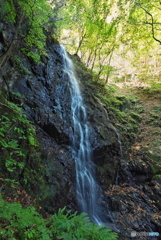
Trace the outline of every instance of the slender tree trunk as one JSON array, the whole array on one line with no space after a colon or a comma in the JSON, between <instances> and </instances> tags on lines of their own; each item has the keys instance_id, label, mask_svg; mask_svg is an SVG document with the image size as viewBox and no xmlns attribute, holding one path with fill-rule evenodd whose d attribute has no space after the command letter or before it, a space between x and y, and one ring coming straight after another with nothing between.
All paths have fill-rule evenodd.
<instances>
[{"instance_id":1,"label":"slender tree trunk","mask_svg":"<svg viewBox=\"0 0 161 240\"><path fill-rule=\"evenodd\" d=\"M94 54L94 55L92 62L93 60L92 64L91 69L93 71L96 58L97 54L97 49L95 49Z\"/></svg>"},{"instance_id":2,"label":"slender tree trunk","mask_svg":"<svg viewBox=\"0 0 161 240\"><path fill-rule=\"evenodd\" d=\"M84 33L81 37L81 39L80 39L78 47L75 54L79 54L78 53L80 49L84 39L86 35L86 33Z\"/></svg>"},{"instance_id":3,"label":"slender tree trunk","mask_svg":"<svg viewBox=\"0 0 161 240\"><path fill-rule=\"evenodd\" d=\"M89 67L91 58L92 56L92 49L90 49L90 52L86 63L87 67Z\"/></svg>"},{"instance_id":4,"label":"slender tree trunk","mask_svg":"<svg viewBox=\"0 0 161 240\"><path fill-rule=\"evenodd\" d=\"M112 58L114 50L115 45L113 45L113 47L111 51L110 57L109 58L108 65L109 67L112 59ZM110 71L108 71L107 76L105 81L105 85L108 83L110 74Z\"/></svg>"}]
</instances>

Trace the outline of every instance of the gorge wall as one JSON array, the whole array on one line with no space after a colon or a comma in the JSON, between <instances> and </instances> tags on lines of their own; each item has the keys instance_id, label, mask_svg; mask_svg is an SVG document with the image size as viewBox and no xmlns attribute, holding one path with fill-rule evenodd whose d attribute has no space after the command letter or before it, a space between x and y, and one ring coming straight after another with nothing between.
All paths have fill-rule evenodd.
<instances>
[{"instance_id":1,"label":"gorge wall","mask_svg":"<svg viewBox=\"0 0 161 240\"><path fill-rule=\"evenodd\" d=\"M2 66L1 89L4 89L8 87L17 93L20 93L23 97L18 100L24 110L29 120L33 122L36 128L38 138L41 144L41 156L44 168L46 183L49 189L50 194L44 201L44 207L51 212L66 205L70 208L77 209L75 198L75 166L71 153L71 142L73 130L71 115L71 100L69 82L63 71L63 62L60 45L49 40L47 49L49 56L42 59L42 64L36 64L29 59L21 55L17 55L22 61L20 67L15 60L16 53L11 57L9 61ZM93 94L89 87L85 82L93 77L82 70L77 70L78 79L79 79L84 100L87 110L88 120L90 124L90 140L93 152L94 161L97 166L97 174L98 182L103 186L108 186L114 182L117 171L117 167L120 153L117 136L115 132L110 126L106 111L104 106ZM2 33L3 42L5 46L5 41Z\"/></svg>"},{"instance_id":2,"label":"gorge wall","mask_svg":"<svg viewBox=\"0 0 161 240\"><path fill-rule=\"evenodd\" d=\"M13 50L12 55L6 59L1 67L0 80L0 88L2 92L7 92L7 98L22 107L27 117L35 127L38 140L40 144L40 158L42 169L39 175L41 179L41 172L44 181L43 186L37 186L36 180L30 182L30 188L27 188L21 179L25 178L26 174L25 170L21 172L21 176L16 177L20 180L22 187L31 194L33 198L37 198L44 210L49 213L54 213L57 209L65 206L69 209L78 210L75 192L75 162L72 156L71 147L71 141L73 133L73 124L71 116L71 98L68 78L63 69L63 60L59 43L49 37L47 43L47 48L48 56L41 59L42 63L36 63L21 53L19 49ZM110 121L106 107L95 95L95 87L90 84L92 76L80 62L78 56L71 56L75 64L77 74L81 89L84 102L88 116L90 141L93 153L93 160L96 165L96 175L97 181L102 188L101 203L103 217L108 221L116 221L117 228L121 231L120 239L132 239L128 237L132 230L145 231L161 231L161 223L159 218L155 217L157 213L161 210L161 196L159 183L154 182L150 183L152 176L151 170L147 161L142 155L134 157L139 161L128 162L130 156L121 156L120 145L118 134ZM12 34L12 31L8 31L6 26L1 23L0 36L0 50L2 54L9 45L8 40ZM32 163L29 155L24 163L30 165L31 169L38 171L39 166L36 162ZM137 206L146 210L145 212L139 212L138 218L134 217L137 210ZM119 186L115 186L115 182L119 167ZM137 173L142 176L146 176L143 181L136 177ZM21 94L17 99L11 91ZM44 196L39 199L39 195Z\"/></svg>"}]
</instances>

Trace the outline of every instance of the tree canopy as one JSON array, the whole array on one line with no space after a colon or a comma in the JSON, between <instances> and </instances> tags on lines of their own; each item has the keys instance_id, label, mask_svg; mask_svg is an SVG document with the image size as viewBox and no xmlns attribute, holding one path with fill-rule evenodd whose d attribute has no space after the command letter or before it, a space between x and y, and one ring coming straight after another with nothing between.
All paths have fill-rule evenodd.
<instances>
[{"instance_id":1,"label":"tree canopy","mask_svg":"<svg viewBox=\"0 0 161 240\"><path fill-rule=\"evenodd\" d=\"M16 30L14 34L13 42L19 39L24 39L26 46L21 50L38 62L41 55L46 54L45 50L46 38L45 30L50 25L54 24L57 28L55 35L59 40L67 46L67 50L73 54L78 54L81 59L86 65L95 75L97 80L101 80L105 84L109 81L110 75L116 73L118 76L119 63L121 68L123 63L137 70L137 74L142 78L145 72L154 75L159 72L161 35L160 26L161 22L160 17L161 6L160 1L156 0L152 2L145 0L137 0L139 1L130 0L63 0L0 0L1 6L1 20L12 22L16 26ZM133 70L129 71L125 70L124 75L128 74L132 75ZM146 69L148 64L150 64L150 68Z\"/></svg>"},{"instance_id":2,"label":"tree canopy","mask_svg":"<svg viewBox=\"0 0 161 240\"><path fill-rule=\"evenodd\" d=\"M160 17L161 5L158 0L151 2L144 0L135 1L131 0L114 0L116 1L108 0L109 1L101 0L90 0L86 1L82 0L69 0L64 2L58 13L58 19L61 19L56 23L60 33L60 40L67 45L67 49L72 53L77 53L88 67L96 73L97 79L102 78L105 83L107 82L110 74L115 71L114 64L115 59L119 58L126 59L134 67L142 65L143 69L146 68L146 64L142 63L150 59L150 64L155 65L157 59L159 63L160 55L156 53L160 48ZM152 64L151 58L155 58ZM140 74L140 70L138 70L138 75Z\"/></svg>"}]
</instances>

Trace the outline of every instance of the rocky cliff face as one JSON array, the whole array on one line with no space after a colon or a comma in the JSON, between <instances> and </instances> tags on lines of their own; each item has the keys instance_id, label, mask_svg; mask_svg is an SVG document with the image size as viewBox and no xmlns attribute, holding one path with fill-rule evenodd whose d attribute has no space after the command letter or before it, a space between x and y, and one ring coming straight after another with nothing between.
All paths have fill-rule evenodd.
<instances>
[{"instance_id":1,"label":"rocky cliff face","mask_svg":"<svg viewBox=\"0 0 161 240\"><path fill-rule=\"evenodd\" d=\"M47 210L51 212L58 208L66 205L70 208L78 209L75 198L75 164L71 154L71 142L73 131L73 125L71 117L71 106L70 85L69 80L63 70L63 62L60 45L49 41L47 49L49 56L42 59L42 64L36 64L27 58L23 57L21 66L17 66L15 61L16 55L10 58L10 61L4 66L3 79L6 79L8 85L14 92L19 93L24 97L20 100L23 109L28 117L34 124L37 130L37 135L42 147L41 154L45 173L46 183L50 190L50 195L44 201L44 205ZM93 94L85 82L84 76L89 81L90 75L80 70L76 69L85 103L87 109L88 119L90 126L90 141L92 146L94 161L97 167L97 178L100 184L108 186L114 182L116 174L119 157L119 147L116 133L111 127L109 123L110 122L105 108L97 98ZM20 74L19 68L23 68ZM5 82L3 81L3 87L5 87ZM22 58L19 54L17 58Z\"/></svg>"},{"instance_id":2,"label":"rocky cliff face","mask_svg":"<svg viewBox=\"0 0 161 240\"><path fill-rule=\"evenodd\" d=\"M37 64L32 61L15 48L10 58L6 58L1 66L0 81L0 86L1 90L9 89L21 94L22 96L15 100L9 95L9 99L21 105L29 120L35 125L37 134L41 147L41 162L43 165L43 176L45 183L45 187L41 188L41 195L45 196L41 202L42 205L47 212L52 213L61 207L66 206L70 209L77 210L77 206L75 194L75 163L71 153L71 141L73 133L73 125L71 117L71 104L70 85L67 77L63 71L63 62L60 45L49 38L47 45L48 57L41 58L42 64ZM84 101L87 111L88 119L90 126L90 140L93 152L93 160L96 165L97 180L103 190L101 198L104 215L108 215L109 211L112 211L112 220L117 222L117 227L123 233L119 239L131 239L129 236L132 230L141 231L160 231L161 226L159 220L160 203L161 199L159 183L154 182L150 184L151 172L148 162L144 161L129 161L129 165L122 158L120 162L120 146L117 133L110 122L106 108L94 94L95 90L89 82L92 76L82 66L76 56L71 56L76 64L76 72L79 80ZM7 29L5 25L1 25L0 40L0 51L2 55L9 46L8 40L11 34ZM119 186L114 185L118 168L119 163ZM39 194L33 183L30 190L35 196ZM144 179L137 178L139 170ZM33 168L37 167L35 162ZM49 189L47 194L45 188ZM22 172L21 178L24 177Z\"/></svg>"}]
</instances>

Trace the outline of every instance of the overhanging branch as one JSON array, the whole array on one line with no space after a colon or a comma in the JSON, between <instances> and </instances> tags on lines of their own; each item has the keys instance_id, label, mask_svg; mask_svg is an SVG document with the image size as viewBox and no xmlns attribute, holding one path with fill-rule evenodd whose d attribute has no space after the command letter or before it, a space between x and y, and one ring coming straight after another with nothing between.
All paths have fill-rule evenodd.
<instances>
[{"instance_id":1,"label":"overhanging branch","mask_svg":"<svg viewBox=\"0 0 161 240\"><path fill-rule=\"evenodd\" d=\"M134 2L139 5L142 10L148 15L149 15L151 19L151 23L145 23L148 24L152 27L151 28L152 36L155 41L159 42L160 45L161 43L161 42L157 37L156 39L154 26L156 23L154 21L153 15L140 4L142 3Z\"/></svg>"}]
</instances>

